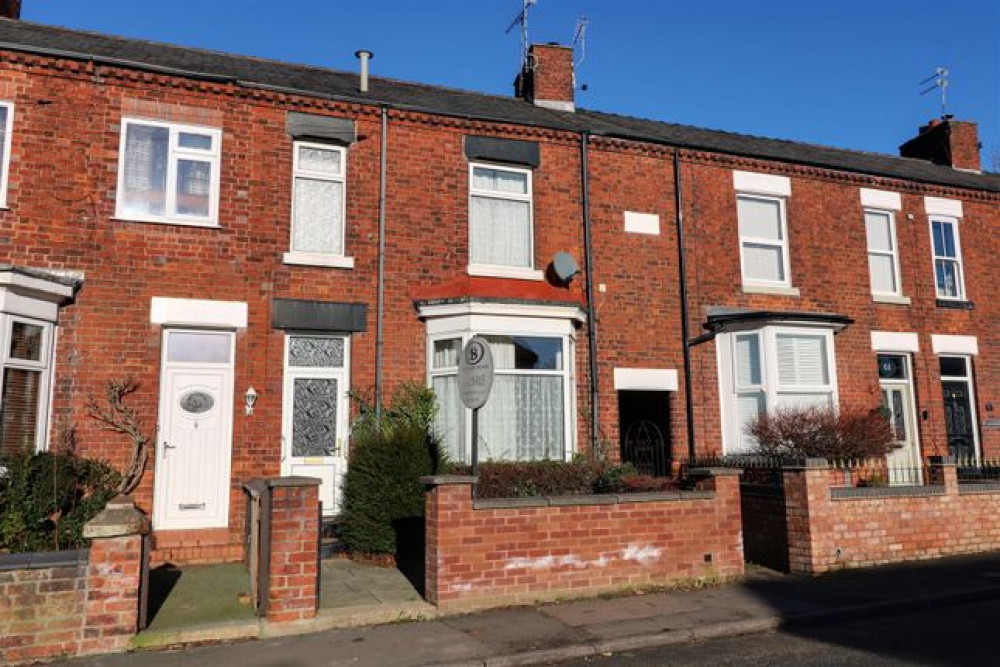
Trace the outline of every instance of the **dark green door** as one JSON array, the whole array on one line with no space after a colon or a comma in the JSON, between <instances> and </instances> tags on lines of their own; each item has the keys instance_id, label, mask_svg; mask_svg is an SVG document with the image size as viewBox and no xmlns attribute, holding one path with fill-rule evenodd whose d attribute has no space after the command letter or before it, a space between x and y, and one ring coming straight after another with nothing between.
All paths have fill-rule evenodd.
<instances>
[{"instance_id":1,"label":"dark green door","mask_svg":"<svg viewBox=\"0 0 1000 667\"><path fill-rule=\"evenodd\" d=\"M942 381L946 430L948 441L949 455L959 460L964 459L969 460L974 459L976 455L969 387L968 381Z\"/></svg>"}]
</instances>

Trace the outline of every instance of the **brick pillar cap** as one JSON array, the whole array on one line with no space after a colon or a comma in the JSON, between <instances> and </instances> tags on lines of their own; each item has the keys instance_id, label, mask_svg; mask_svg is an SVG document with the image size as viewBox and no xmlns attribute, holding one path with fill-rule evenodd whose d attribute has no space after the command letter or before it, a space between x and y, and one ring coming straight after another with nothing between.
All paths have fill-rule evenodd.
<instances>
[{"instance_id":1,"label":"brick pillar cap","mask_svg":"<svg viewBox=\"0 0 1000 667\"><path fill-rule=\"evenodd\" d=\"M269 488L286 487L298 487L319 486L322 482L320 478L301 476L287 476L283 477L272 478L265 480L266 484Z\"/></svg>"},{"instance_id":2,"label":"brick pillar cap","mask_svg":"<svg viewBox=\"0 0 1000 667\"><path fill-rule=\"evenodd\" d=\"M696 477L712 477L733 476L737 476L741 475L743 471L741 468L721 467L701 467L689 469L689 474Z\"/></svg>"},{"instance_id":3,"label":"brick pillar cap","mask_svg":"<svg viewBox=\"0 0 1000 667\"><path fill-rule=\"evenodd\" d=\"M930 465L935 466L955 466L956 462L955 458L950 456L930 456L928 460Z\"/></svg>"},{"instance_id":4,"label":"brick pillar cap","mask_svg":"<svg viewBox=\"0 0 1000 667\"><path fill-rule=\"evenodd\" d=\"M120 495L111 500L100 513L84 525L83 536L88 539L121 537L125 536L140 535L148 533L150 528L148 516L136 507L132 496Z\"/></svg>"},{"instance_id":5,"label":"brick pillar cap","mask_svg":"<svg viewBox=\"0 0 1000 667\"><path fill-rule=\"evenodd\" d=\"M469 485L477 483L478 477L474 476L458 475L437 475L435 476L425 476L420 478L421 483L428 486L463 485Z\"/></svg>"}]
</instances>

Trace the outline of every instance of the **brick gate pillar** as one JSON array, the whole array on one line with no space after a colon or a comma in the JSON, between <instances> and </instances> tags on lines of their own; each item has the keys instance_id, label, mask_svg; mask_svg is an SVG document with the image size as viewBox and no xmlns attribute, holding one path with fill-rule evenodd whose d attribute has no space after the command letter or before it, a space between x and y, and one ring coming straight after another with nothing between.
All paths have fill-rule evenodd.
<instances>
[{"instance_id":1,"label":"brick gate pillar","mask_svg":"<svg viewBox=\"0 0 1000 667\"><path fill-rule=\"evenodd\" d=\"M319 601L319 549L320 509L318 493L321 480L308 477L282 477L266 480L271 494L270 550L268 557L269 582L267 596L267 620L273 622L295 621L315 618Z\"/></svg>"},{"instance_id":2,"label":"brick gate pillar","mask_svg":"<svg viewBox=\"0 0 1000 667\"><path fill-rule=\"evenodd\" d=\"M785 466L782 470L785 499L785 508L789 556L788 560L790 573L816 573L829 568L823 553L822 538L829 531L830 511L830 480L827 460L822 458L807 458L803 463Z\"/></svg>"},{"instance_id":3,"label":"brick gate pillar","mask_svg":"<svg viewBox=\"0 0 1000 667\"><path fill-rule=\"evenodd\" d=\"M472 512L472 486L478 478L467 476L453 476L445 475L425 477L420 480L428 487L425 498L425 529L426 533L425 554L425 589L424 594L426 601L437 606L442 600L442 596L447 597L450 589L448 585L453 574L449 569L456 563L446 563L441 555L443 551L454 552L452 542L462 539L455 530L461 527L463 518Z\"/></svg>"},{"instance_id":4,"label":"brick gate pillar","mask_svg":"<svg viewBox=\"0 0 1000 667\"><path fill-rule=\"evenodd\" d=\"M137 508L131 496L118 496L109 502L102 512L84 526L83 536L91 540L86 578L86 593L81 643L79 651L80 655L114 652L125 650L138 628L143 549L141 537L149 531L148 517Z\"/></svg>"}]
</instances>

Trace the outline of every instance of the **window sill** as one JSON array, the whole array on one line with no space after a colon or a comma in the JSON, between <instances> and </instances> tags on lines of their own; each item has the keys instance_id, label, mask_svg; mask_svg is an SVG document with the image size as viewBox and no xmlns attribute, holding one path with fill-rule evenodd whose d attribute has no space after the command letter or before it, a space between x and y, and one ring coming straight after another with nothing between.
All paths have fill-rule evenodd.
<instances>
[{"instance_id":1,"label":"window sill","mask_svg":"<svg viewBox=\"0 0 1000 667\"><path fill-rule=\"evenodd\" d=\"M936 306L940 308L960 310L974 310L975 307L973 302L962 299L948 299L936 298Z\"/></svg>"},{"instance_id":2,"label":"window sill","mask_svg":"<svg viewBox=\"0 0 1000 667\"><path fill-rule=\"evenodd\" d=\"M790 296L796 297L800 296L800 290L794 287L779 285L744 284L742 288L743 292L749 294L764 294Z\"/></svg>"},{"instance_id":3,"label":"window sill","mask_svg":"<svg viewBox=\"0 0 1000 667\"><path fill-rule=\"evenodd\" d=\"M878 303L902 305L910 305L912 300L908 297L900 295L890 295L872 294L872 301Z\"/></svg>"},{"instance_id":4,"label":"window sill","mask_svg":"<svg viewBox=\"0 0 1000 667\"><path fill-rule=\"evenodd\" d=\"M544 273L540 270L525 268L500 266L494 265L482 265L470 264L467 269L469 276L506 278L524 280L541 281L544 277Z\"/></svg>"},{"instance_id":5,"label":"window sill","mask_svg":"<svg viewBox=\"0 0 1000 667\"><path fill-rule=\"evenodd\" d=\"M290 265L296 265L335 268L353 269L355 265L354 257L327 255L319 253L286 252L283 256L283 263Z\"/></svg>"},{"instance_id":6,"label":"window sill","mask_svg":"<svg viewBox=\"0 0 1000 667\"><path fill-rule=\"evenodd\" d=\"M117 222L152 224L170 226L177 226L194 227L208 229L220 229L221 225L216 222L201 222L185 220L135 217L127 217L115 216L110 219Z\"/></svg>"}]
</instances>

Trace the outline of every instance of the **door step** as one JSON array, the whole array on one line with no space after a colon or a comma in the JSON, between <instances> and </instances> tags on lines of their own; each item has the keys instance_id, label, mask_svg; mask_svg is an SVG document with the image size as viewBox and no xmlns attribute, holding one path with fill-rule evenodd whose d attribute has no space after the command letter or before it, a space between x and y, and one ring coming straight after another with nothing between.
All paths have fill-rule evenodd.
<instances>
[{"instance_id":1,"label":"door step","mask_svg":"<svg viewBox=\"0 0 1000 667\"><path fill-rule=\"evenodd\" d=\"M321 559L329 559L346 553L346 546L341 540L339 536L339 520L336 518L324 518L321 525L320 542L319 550Z\"/></svg>"}]
</instances>

